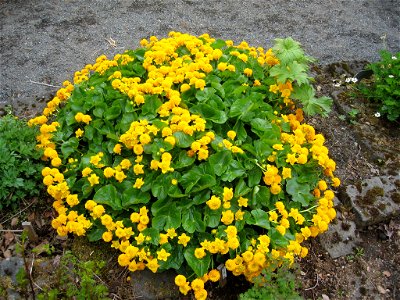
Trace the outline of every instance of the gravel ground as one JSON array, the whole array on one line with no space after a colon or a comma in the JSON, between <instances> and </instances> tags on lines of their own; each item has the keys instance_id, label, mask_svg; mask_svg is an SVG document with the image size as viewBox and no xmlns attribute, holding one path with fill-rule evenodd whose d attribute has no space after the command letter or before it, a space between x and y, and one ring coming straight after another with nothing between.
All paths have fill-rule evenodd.
<instances>
[{"instance_id":1,"label":"gravel ground","mask_svg":"<svg viewBox=\"0 0 400 300\"><path fill-rule=\"evenodd\" d=\"M93 62L98 55L105 54L110 57L127 49L138 47L140 39L153 35L164 37L172 30L198 35L206 32L216 38L231 39L238 43L244 40L255 46L271 47L274 39L290 36L302 43L308 54L318 59L321 65L338 61L368 60L372 61L377 59L379 50L385 47L392 51L400 51L400 0L336 0L328 1L306 0L289 1L279 0L275 1L257 0L246 1L152 0L85 1L81 0L0 0L0 108L11 104L18 114L28 115L38 111L57 89L65 79L71 79L74 72L81 69L85 64Z\"/></svg>"}]
</instances>

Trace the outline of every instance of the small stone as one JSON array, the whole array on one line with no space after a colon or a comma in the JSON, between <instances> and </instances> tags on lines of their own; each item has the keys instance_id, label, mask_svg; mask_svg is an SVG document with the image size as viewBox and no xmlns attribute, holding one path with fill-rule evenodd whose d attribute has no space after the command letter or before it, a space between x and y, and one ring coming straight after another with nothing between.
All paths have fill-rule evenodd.
<instances>
[{"instance_id":1,"label":"small stone","mask_svg":"<svg viewBox=\"0 0 400 300\"><path fill-rule=\"evenodd\" d=\"M303 271L300 272L301 276L305 276L307 274Z\"/></svg>"},{"instance_id":2,"label":"small stone","mask_svg":"<svg viewBox=\"0 0 400 300\"><path fill-rule=\"evenodd\" d=\"M325 295L327 294L322 294L322 299L325 300L330 300L329 296Z\"/></svg>"},{"instance_id":3,"label":"small stone","mask_svg":"<svg viewBox=\"0 0 400 300\"><path fill-rule=\"evenodd\" d=\"M10 258L12 257L12 255L11 250L9 249L5 251L4 250L3 256L4 254L4 258L7 258L5 259Z\"/></svg>"},{"instance_id":4,"label":"small stone","mask_svg":"<svg viewBox=\"0 0 400 300\"><path fill-rule=\"evenodd\" d=\"M379 293L384 294L386 294L387 290L386 292L386 288L385 290L382 286L378 285L377 288L379 292Z\"/></svg>"},{"instance_id":5,"label":"small stone","mask_svg":"<svg viewBox=\"0 0 400 300\"><path fill-rule=\"evenodd\" d=\"M18 217L14 217L13 219L12 217L11 223L11 227L14 227L18 225L19 221Z\"/></svg>"},{"instance_id":6,"label":"small stone","mask_svg":"<svg viewBox=\"0 0 400 300\"><path fill-rule=\"evenodd\" d=\"M383 275L387 276L385 277L390 277L391 275L392 274L388 271L383 271Z\"/></svg>"}]
</instances>

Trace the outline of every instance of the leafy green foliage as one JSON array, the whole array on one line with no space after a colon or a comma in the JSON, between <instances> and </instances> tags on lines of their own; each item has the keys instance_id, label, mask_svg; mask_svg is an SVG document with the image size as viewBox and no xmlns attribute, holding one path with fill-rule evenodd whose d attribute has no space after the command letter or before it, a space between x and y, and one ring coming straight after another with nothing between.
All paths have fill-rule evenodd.
<instances>
[{"instance_id":1,"label":"leafy green foliage","mask_svg":"<svg viewBox=\"0 0 400 300\"><path fill-rule=\"evenodd\" d=\"M295 256L304 257L308 251L296 238L303 230L308 238L326 230L335 213L332 207L333 192L326 188L333 183L335 164L328 156L323 137L315 132L314 127L303 123L303 113L326 115L330 108L330 100L326 98L317 99L307 74L310 58L306 57L299 44L291 39L277 40L274 48L266 51L243 44L237 46L205 37L200 38L172 32L171 37L160 41L144 41L146 48L131 50L110 60L102 56L75 76L75 84L67 83L57 93L56 103L50 101L42 116L30 121L41 126L42 135L38 138L50 163L43 171L49 194L55 199L55 206L59 215L52 224L60 235L71 233L87 236L90 241L104 240L120 251L118 263L132 271L147 268L154 272L173 268L188 278L201 277L210 272L216 278L218 271L209 269L222 263L236 275L244 274L249 280L258 275L269 262L285 258L294 261ZM180 290L184 292L188 287L180 280ZM327 199L319 201L323 191ZM52 127L45 124L54 120ZM60 97L64 102L59 107ZM206 292L199 288L196 292Z\"/></svg>"},{"instance_id":2,"label":"leafy green foliage","mask_svg":"<svg viewBox=\"0 0 400 300\"><path fill-rule=\"evenodd\" d=\"M88 299L99 300L111 299L108 296L108 288L103 283L99 282L100 271L104 268L104 262L100 261L80 261L70 252L66 252L62 257L59 266L56 271L56 276L59 282L55 282L51 288L48 287L37 295L37 300L58 299L71 299L84 300Z\"/></svg>"},{"instance_id":3,"label":"leafy green foliage","mask_svg":"<svg viewBox=\"0 0 400 300\"><path fill-rule=\"evenodd\" d=\"M36 149L36 136L38 133L38 128L30 128L25 121L14 116L10 112L8 114L0 118L0 209L8 208L15 209L21 200L30 197L37 196L43 188L42 179L40 173L44 163L40 160L42 153Z\"/></svg>"},{"instance_id":4,"label":"leafy green foliage","mask_svg":"<svg viewBox=\"0 0 400 300\"><path fill-rule=\"evenodd\" d=\"M294 272L297 268L293 267L289 270L288 265L285 265L280 268L276 269L273 271L266 269L263 272L259 277L255 279L253 287L241 294L240 293L239 300L284 300L288 299L295 300L301 300L303 299L296 290L299 286Z\"/></svg>"},{"instance_id":5,"label":"leafy green foliage","mask_svg":"<svg viewBox=\"0 0 400 300\"><path fill-rule=\"evenodd\" d=\"M386 50L380 51L381 60L377 62L369 64L366 68L373 71L373 79L370 84L366 83L360 85L360 91L371 101L377 104L381 114L386 116L388 120L395 121L399 119L400 113L400 52L393 54Z\"/></svg>"}]
</instances>

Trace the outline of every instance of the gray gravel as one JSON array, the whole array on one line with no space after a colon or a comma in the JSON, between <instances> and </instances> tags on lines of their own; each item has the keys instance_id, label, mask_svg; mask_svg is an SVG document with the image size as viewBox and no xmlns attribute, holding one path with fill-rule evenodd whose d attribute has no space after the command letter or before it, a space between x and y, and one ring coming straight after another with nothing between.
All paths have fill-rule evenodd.
<instances>
[{"instance_id":1,"label":"gray gravel","mask_svg":"<svg viewBox=\"0 0 400 300\"><path fill-rule=\"evenodd\" d=\"M66 79L71 79L74 72L81 69L85 64L93 62L98 55L105 54L110 57L129 48L136 48L139 44L140 39L152 35L163 38L172 30L198 35L206 32L216 38L231 39L238 43L244 40L255 46L271 47L274 39L290 36L302 43L307 53L316 58L322 65L338 61L368 60L373 61L378 59L378 51L385 47L393 52L400 51L400 0L333 0L329 1L303 0L291 1L277 0L273 1L259 0L244 1L154 0L85 1L81 0L35 0L0 0L0 107L11 103L18 113L28 115L41 109L57 88L38 84L43 83L58 86ZM106 39L115 41L115 48Z\"/></svg>"}]
</instances>

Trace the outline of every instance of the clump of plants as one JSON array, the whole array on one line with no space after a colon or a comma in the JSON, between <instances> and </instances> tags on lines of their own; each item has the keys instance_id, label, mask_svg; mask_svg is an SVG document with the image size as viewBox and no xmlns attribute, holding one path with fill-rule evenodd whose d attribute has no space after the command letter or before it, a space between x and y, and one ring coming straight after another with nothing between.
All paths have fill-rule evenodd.
<instances>
[{"instance_id":1,"label":"clump of plants","mask_svg":"<svg viewBox=\"0 0 400 300\"><path fill-rule=\"evenodd\" d=\"M0 118L0 209L16 209L22 200L36 196L44 189L40 172L44 165L41 159L43 152L37 150L36 145L37 142L35 138L39 133L38 128L33 128L28 126L25 120L17 118L9 110L6 115Z\"/></svg>"},{"instance_id":2,"label":"clump of plants","mask_svg":"<svg viewBox=\"0 0 400 300\"><path fill-rule=\"evenodd\" d=\"M368 65L367 69L372 70L373 74L372 81L367 84L365 83L360 86L360 90L369 100L378 105L379 113L387 117L388 120L393 121L398 121L400 114L400 92L399 88L400 84L400 52L393 54L386 50L380 52L381 61L376 62Z\"/></svg>"},{"instance_id":3,"label":"clump of plants","mask_svg":"<svg viewBox=\"0 0 400 300\"><path fill-rule=\"evenodd\" d=\"M240 295L238 299L243 300L284 300L288 299L295 300L301 300L303 299L296 290L299 287L297 282L295 273L293 271L293 266L289 266L288 263L284 263L281 267L278 268L270 267L264 270L261 275L254 280L254 285L248 290Z\"/></svg>"},{"instance_id":4,"label":"clump of plants","mask_svg":"<svg viewBox=\"0 0 400 300\"><path fill-rule=\"evenodd\" d=\"M43 181L54 200L53 206L59 215L51 223L60 235L86 235L90 241L102 240L120 251L118 263L133 272L147 268L155 273L174 268L178 273L174 281L184 295L192 291L197 299L206 299L205 283L219 281L221 266L236 275L244 275L250 282L271 264L306 256L308 251L302 242L327 230L336 213L333 207L334 192L330 189L339 185L340 181L334 174L336 164L328 155L324 137L303 121L303 113L327 115L332 101L328 98L316 98L307 72L310 59L293 39L278 39L272 49L250 47L245 41L236 46L232 41L216 40L205 34L198 37L171 31L169 38L142 40L140 48L116 55L112 60L103 56L74 74L74 83L67 81L41 115L29 121L30 125L40 125L39 145L48 164L42 171Z\"/></svg>"}]
</instances>

